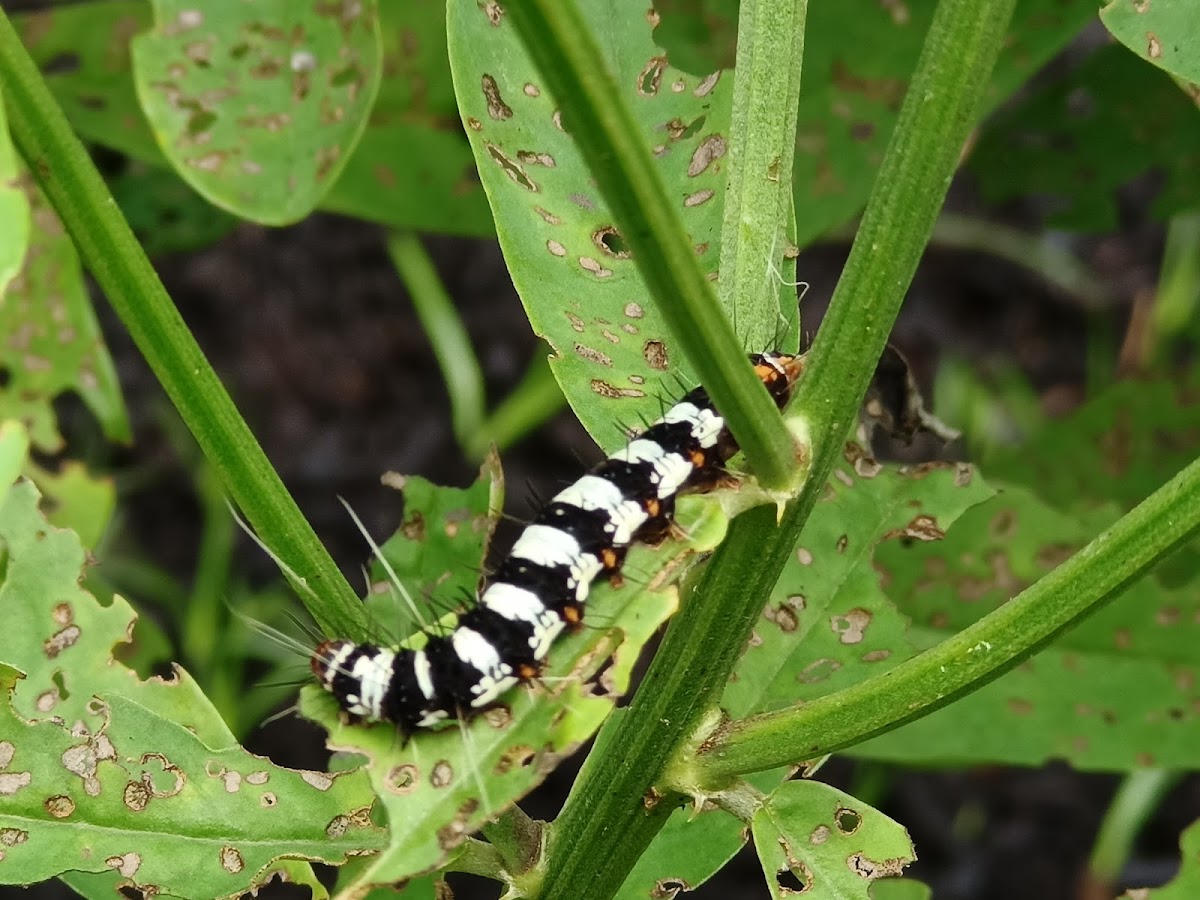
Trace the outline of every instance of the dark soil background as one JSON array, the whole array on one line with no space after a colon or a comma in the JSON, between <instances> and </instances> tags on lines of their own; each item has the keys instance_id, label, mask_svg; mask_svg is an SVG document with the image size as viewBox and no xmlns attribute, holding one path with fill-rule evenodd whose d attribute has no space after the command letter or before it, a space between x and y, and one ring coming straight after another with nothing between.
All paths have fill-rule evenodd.
<instances>
[{"instance_id":1,"label":"dark soil background","mask_svg":"<svg viewBox=\"0 0 1200 900\"><path fill-rule=\"evenodd\" d=\"M476 474L453 441L442 378L413 309L382 248L384 235L378 228L331 216L318 216L282 231L243 226L211 249L158 261L166 286L301 507L345 571L357 572L368 551L336 498L346 497L376 536L391 533L401 511L396 493L378 484L384 470L420 474L442 483L464 485ZM1059 764L1036 770L992 768L950 772L905 771L835 758L819 776L846 790L871 788L874 803L910 829L921 859L909 872L933 885L936 900L1053 900L1082 896L1078 880L1117 778L1081 774ZM1014 359L1054 411L1062 411L1083 397L1086 313L1025 271L986 255L931 249L921 267L893 336L927 386L943 353L977 360ZM151 485L126 499L126 526L149 555L185 578L191 571L199 533L189 479L161 430L166 399L116 319L102 306L104 325L135 421L137 442L122 464L154 463L163 470ZM494 402L512 389L537 347L494 243L440 238L427 242L475 344ZM530 509L526 484L543 496L572 479L599 454L579 425L565 411L504 454L510 512L519 517ZM1146 223L1135 197L1122 234L1082 241L1077 248L1124 300L1098 316L1118 336L1124 331L1133 294L1152 285L1161 251L1162 228ZM1178 833L1200 813L1200 783L1190 780L1172 794L1143 836L1124 877L1131 886L1161 883L1176 869ZM323 752L317 729L286 718L255 733L249 747L289 765L320 763ZM825 245L801 255L798 275L811 284L801 309L806 333L814 333L847 251L844 245ZM700 898L767 897L755 856L747 851L694 895ZM553 816L570 784L574 768L568 764L525 804L534 815ZM256 580L276 577L272 564L246 540L237 564ZM460 897L496 896L493 884L452 879Z\"/></svg>"}]
</instances>

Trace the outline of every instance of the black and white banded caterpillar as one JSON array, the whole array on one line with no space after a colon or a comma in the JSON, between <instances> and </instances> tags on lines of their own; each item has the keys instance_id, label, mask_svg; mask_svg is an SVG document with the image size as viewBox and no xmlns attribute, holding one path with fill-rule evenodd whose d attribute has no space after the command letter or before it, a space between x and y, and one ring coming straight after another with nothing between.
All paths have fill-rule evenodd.
<instances>
[{"instance_id":1,"label":"black and white banded caterpillar","mask_svg":"<svg viewBox=\"0 0 1200 900\"><path fill-rule=\"evenodd\" d=\"M536 678L553 641L565 628L579 626L592 582L602 576L612 579L619 574L628 546L635 540L654 541L664 536L673 518L676 496L685 489L705 489L721 478L723 466L737 451L736 442L702 386L698 386L625 446L554 497L527 526L472 608L462 613L454 630L445 635L430 635L423 649L396 649L338 639L323 641L314 650L310 665L320 684L352 719L391 722L406 734L449 718L461 717L493 704L510 686ZM803 364L798 356L776 352L750 355L755 371L780 409L785 405Z\"/></svg>"}]
</instances>

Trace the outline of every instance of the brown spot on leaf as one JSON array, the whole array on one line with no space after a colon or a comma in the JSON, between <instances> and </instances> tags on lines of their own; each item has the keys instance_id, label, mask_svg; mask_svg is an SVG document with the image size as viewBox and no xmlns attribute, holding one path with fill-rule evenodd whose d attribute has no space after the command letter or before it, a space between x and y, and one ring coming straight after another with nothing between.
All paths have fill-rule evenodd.
<instances>
[{"instance_id":1,"label":"brown spot on leaf","mask_svg":"<svg viewBox=\"0 0 1200 900\"><path fill-rule=\"evenodd\" d=\"M49 815L55 818L65 818L70 816L75 810L75 803L69 796L63 795L56 795L48 798L44 803L44 807Z\"/></svg>"},{"instance_id":2,"label":"brown spot on leaf","mask_svg":"<svg viewBox=\"0 0 1200 900\"><path fill-rule=\"evenodd\" d=\"M504 171L512 181L527 190L536 193L539 189L536 183L532 181L519 163L508 158L500 148L490 143L485 143L488 154Z\"/></svg>"},{"instance_id":3,"label":"brown spot on leaf","mask_svg":"<svg viewBox=\"0 0 1200 900\"><path fill-rule=\"evenodd\" d=\"M568 254L565 246L558 241L552 239L546 241L546 247L551 254L560 257L564 257Z\"/></svg>"},{"instance_id":4,"label":"brown spot on leaf","mask_svg":"<svg viewBox=\"0 0 1200 900\"><path fill-rule=\"evenodd\" d=\"M1016 715L1029 715L1033 710L1033 705L1030 701L1020 698L1009 698L1007 704L1010 711Z\"/></svg>"},{"instance_id":5,"label":"brown spot on leaf","mask_svg":"<svg viewBox=\"0 0 1200 900\"><path fill-rule=\"evenodd\" d=\"M406 763L392 768L387 772L384 781L384 787L392 793L399 795L405 795L412 792L417 786L419 778L419 770L415 765Z\"/></svg>"},{"instance_id":6,"label":"brown spot on leaf","mask_svg":"<svg viewBox=\"0 0 1200 900\"><path fill-rule=\"evenodd\" d=\"M577 342L573 348L575 353L582 358L592 363L612 368L613 363L610 357L598 350L591 348Z\"/></svg>"},{"instance_id":7,"label":"brown spot on leaf","mask_svg":"<svg viewBox=\"0 0 1200 900\"><path fill-rule=\"evenodd\" d=\"M658 93L661 83L662 76L667 65L667 58L663 56L655 56L648 61L638 75L637 86L637 93L642 96L653 96Z\"/></svg>"},{"instance_id":8,"label":"brown spot on leaf","mask_svg":"<svg viewBox=\"0 0 1200 900\"><path fill-rule=\"evenodd\" d=\"M141 812L146 808L151 798L151 794L147 786L141 782L131 782L126 783L123 793L123 804L132 811Z\"/></svg>"},{"instance_id":9,"label":"brown spot on leaf","mask_svg":"<svg viewBox=\"0 0 1200 900\"><path fill-rule=\"evenodd\" d=\"M924 541L942 540L946 534L938 525L935 517L927 514L916 515L907 525L900 529L893 529L884 534L883 540L899 538L906 538Z\"/></svg>"},{"instance_id":10,"label":"brown spot on leaf","mask_svg":"<svg viewBox=\"0 0 1200 900\"><path fill-rule=\"evenodd\" d=\"M334 781L333 775L327 773L309 770L300 770L299 774L303 780L311 786L320 791L326 791L331 787Z\"/></svg>"},{"instance_id":11,"label":"brown spot on leaf","mask_svg":"<svg viewBox=\"0 0 1200 900\"><path fill-rule=\"evenodd\" d=\"M454 820L439 829L437 833L439 845L443 850L450 850L458 846L468 833L467 824L479 805L478 801L472 799L464 802L457 811Z\"/></svg>"},{"instance_id":12,"label":"brown spot on leaf","mask_svg":"<svg viewBox=\"0 0 1200 900\"><path fill-rule=\"evenodd\" d=\"M797 676L798 681L805 684L814 684L825 680L842 667L839 661L828 658L822 658L809 663Z\"/></svg>"},{"instance_id":13,"label":"brown spot on leaf","mask_svg":"<svg viewBox=\"0 0 1200 900\"><path fill-rule=\"evenodd\" d=\"M664 878L657 880L650 892L650 900L673 900L682 892L689 892L693 889L691 884L685 879L674 877L672 878Z\"/></svg>"},{"instance_id":14,"label":"brown spot on leaf","mask_svg":"<svg viewBox=\"0 0 1200 900\"><path fill-rule=\"evenodd\" d=\"M527 767L535 761L536 754L533 748L527 745L516 745L509 748L502 754L495 767L496 775L502 775L519 768Z\"/></svg>"},{"instance_id":15,"label":"brown spot on leaf","mask_svg":"<svg viewBox=\"0 0 1200 900\"><path fill-rule=\"evenodd\" d=\"M482 91L484 95L489 116L494 120L503 121L512 117L513 111L502 99L499 87L494 77L486 73L481 76Z\"/></svg>"},{"instance_id":16,"label":"brown spot on leaf","mask_svg":"<svg viewBox=\"0 0 1200 900\"><path fill-rule=\"evenodd\" d=\"M688 177L695 177L703 173L715 161L720 159L726 154L728 147L727 141L719 134L713 134L706 137L695 150L689 162L687 173Z\"/></svg>"},{"instance_id":17,"label":"brown spot on leaf","mask_svg":"<svg viewBox=\"0 0 1200 900\"><path fill-rule=\"evenodd\" d=\"M10 847L24 843L28 840L28 832L20 829L12 828L0 829L0 846Z\"/></svg>"},{"instance_id":18,"label":"brown spot on leaf","mask_svg":"<svg viewBox=\"0 0 1200 900\"><path fill-rule=\"evenodd\" d=\"M1162 44L1159 38L1153 32L1147 32L1147 54L1150 59L1156 60L1161 58L1162 54Z\"/></svg>"},{"instance_id":19,"label":"brown spot on leaf","mask_svg":"<svg viewBox=\"0 0 1200 900\"><path fill-rule=\"evenodd\" d=\"M242 855L236 848L227 845L223 847L220 852L219 859L221 867L227 871L234 874L239 873L244 867L244 861Z\"/></svg>"},{"instance_id":20,"label":"brown spot on leaf","mask_svg":"<svg viewBox=\"0 0 1200 900\"><path fill-rule=\"evenodd\" d=\"M616 399L628 397L639 398L646 396L645 392L639 389L623 388L619 388L609 383L599 379L593 379L590 383L591 390L598 395L604 397L611 399Z\"/></svg>"},{"instance_id":21,"label":"brown spot on leaf","mask_svg":"<svg viewBox=\"0 0 1200 900\"><path fill-rule=\"evenodd\" d=\"M540 206L535 206L534 210L543 220L552 225L557 225L561 223L561 219L551 213L547 210Z\"/></svg>"},{"instance_id":22,"label":"brown spot on leaf","mask_svg":"<svg viewBox=\"0 0 1200 900\"><path fill-rule=\"evenodd\" d=\"M644 316L644 310L639 304L631 302L626 304L623 311L626 316L630 318L639 319Z\"/></svg>"},{"instance_id":23,"label":"brown spot on leaf","mask_svg":"<svg viewBox=\"0 0 1200 900\"><path fill-rule=\"evenodd\" d=\"M592 234L592 241L605 255L619 259L630 259L630 253L624 240L614 226L608 225L596 230Z\"/></svg>"},{"instance_id":24,"label":"brown spot on leaf","mask_svg":"<svg viewBox=\"0 0 1200 900\"><path fill-rule=\"evenodd\" d=\"M797 560L801 565L808 566L812 564L814 560L813 554L810 551L803 547L798 547L796 551Z\"/></svg>"},{"instance_id":25,"label":"brown spot on leaf","mask_svg":"<svg viewBox=\"0 0 1200 900\"><path fill-rule=\"evenodd\" d=\"M557 165L554 157L547 153L534 151L518 151L516 155L519 162L526 165L539 165L548 168L553 168Z\"/></svg>"},{"instance_id":26,"label":"brown spot on leaf","mask_svg":"<svg viewBox=\"0 0 1200 900\"><path fill-rule=\"evenodd\" d=\"M844 644L853 644L860 643L863 639L865 631L872 619L872 615L868 610L861 608L854 608L844 615L836 615L831 617L830 624L831 629L834 633L839 635L840 642Z\"/></svg>"},{"instance_id":27,"label":"brown spot on leaf","mask_svg":"<svg viewBox=\"0 0 1200 900\"><path fill-rule=\"evenodd\" d=\"M712 199L715 195L715 191L708 189L704 189L693 193L685 197L683 202L684 208L692 208L703 204Z\"/></svg>"},{"instance_id":28,"label":"brown spot on leaf","mask_svg":"<svg viewBox=\"0 0 1200 900\"><path fill-rule=\"evenodd\" d=\"M593 258L589 257L581 256L578 261L582 268L599 278L603 278L612 277L613 271L603 266L600 262Z\"/></svg>"},{"instance_id":29,"label":"brown spot on leaf","mask_svg":"<svg viewBox=\"0 0 1200 900\"><path fill-rule=\"evenodd\" d=\"M81 635L81 629L76 625L69 625L56 633L43 643L43 649L47 658L54 659L62 652L75 644Z\"/></svg>"},{"instance_id":30,"label":"brown spot on leaf","mask_svg":"<svg viewBox=\"0 0 1200 900\"><path fill-rule=\"evenodd\" d=\"M870 860L862 851L847 857L847 864L850 871L869 881L884 877L893 877L901 875L904 868L909 862L904 858L897 858L878 861Z\"/></svg>"},{"instance_id":31,"label":"brown spot on leaf","mask_svg":"<svg viewBox=\"0 0 1200 900\"><path fill-rule=\"evenodd\" d=\"M129 852L119 856L111 856L105 859L105 863L109 868L114 869L125 878L133 878L140 867L142 861L140 854L133 852Z\"/></svg>"},{"instance_id":32,"label":"brown spot on leaf","mask_svg":"<svg viewBox=\"0 0 1200 900\"><path fill-rule=\"evenodd\" d=\"M643 347L643 356L647 364L653 369L660 370L664 370L668 368L669 364L668 352L664 343L656 340L650 340L645 343Z\"/></svg>"},{"instance_id":33,"label":"brown spot on leaf","mask_svg":"<svg viewBox=\"0 0 1200 900\"><path fill-rule=\"evenodd\" d=\"M828 825L821 824L816 827L811 834L809 840L812 845L820 845L826 842L832 833Z\"/></svg>"},{"instance_id":34,"label":"brown spot on leaf","mask_svg":"<svg viewBox=\"0 0 1200 900\"><path fill-rule=\"evenodd\" d=\"M433 787L438 788L447 787L453 783L454 774L453 769L449 761L443 759L436 762L433 767L430 777L430 782Z\"/></svg>"},{"instance_id":35,"label":"brown spot on leaf","mask_svg":"<svg viewBox=\"0 0 1200 900\"><path fill-rule=\"evenodd\" d=\"M12 795L23 788L28 786L31 782L31 773L27 772L15 772L13 773L0 773L0 796Z\"/></svg>"}]
</instances>

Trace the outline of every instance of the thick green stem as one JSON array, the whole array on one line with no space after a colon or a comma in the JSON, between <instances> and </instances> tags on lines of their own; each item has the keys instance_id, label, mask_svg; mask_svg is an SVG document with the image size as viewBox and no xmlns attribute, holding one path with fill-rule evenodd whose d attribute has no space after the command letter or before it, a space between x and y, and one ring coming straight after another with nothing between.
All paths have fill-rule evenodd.
<instances>
[{"instance_id":1,"label":"thick green stem","mask_svg":"<svg viewBox=\"0 0 1200 900\"><path fill-rule=\"evenodd\" d=\"M655 795L655 786L676 749L687 740L718 700L732 668L792 548L791 529L808 514L818 492L809 491L805 508L797 502L777 528L775 508L760 506L735 519L726 538L692 590L684 589L681 605L641 686L611 735L588 762L559 818L554 822L541 868L544 874L542 900L606 900L615 894L640 856L678 803L678 797Z\"/></svg>"},{"instance_id":2,"label":"thick green stem","mask_svg":"<svg viewBox=\"0 0 1200 900\"><path fill-rule=\"evenodd\" d=\"M330 633L365 638L369 630L361 603L301 514L184 323L85 150L76 137L6 15L0 12L0 80L15 142L76 245L81 256L233 498L264 541L307 587L299 592L318 624Z\"/></svg>"},{"instance_id":3,"label":"thick green stem","mask_svg":"<svg viewBox=\"0 0 1200 900\"><path fill-rule=\"evenodd\" d=\"M1119 593L1200 529L1200 463L1198 459L1060 566L1012 600L959 633L883 674L797 707L736 722L708 742L694 763L713 784L721 784L731 777L837 751L933 712L1005 673Z\"/></svg>"},{"instance_id":4,"label":"thick green stem","mask_svg":"<svg viewBox=\"0 0 1200 900\"><path fill-rule=\"evenodd\" d=\"M736 657L837 458L932 225L974 115L1012 9L1012 0L942 0L864 219L863 230L810 356L820 359L814 384L812 371L801 380L798 404L810 427L814 457L808 481L778 524L772 509L755 509L734 521L729 534L675 618L637 696L595 758L590 760L552 831L545 864L544 898L599 900L610 897L663 824L675 798L669 794L647 808L667 766L711 712Z\"/></svg>"},{"instance_id":5,"label":"thick green stem","mask_svg":"<svg viewBox=\"0 0 1200 900\"><path fill-rule=\"evenodd\" d=\"M764 389L746 364L740 342L698 263L675 204L669 199L635 121L608 67L574 0L513 0L504 7L555 99L571 134L585 136L578 147L610 210L655 303L716 405L723 413L758 479L768 488L782 488L794 480L796 467L793 443Z\"/></svg>"},{"instance_id":6,"label":"thick green stem","mask_svg":"<svg viewBox=\"0 0 1200 900\"><path fill-rule=\"evenodd\" d=\"M740 4L732 120L730 128L728 175L721 238L719 293L722 307L744 318L733 323L745 347L767 347L779 333L779 280L785 268L784 254L789 244L786 233L792 201L792 176L807 0L745 0Z\"/></svg>"}]
</instances>

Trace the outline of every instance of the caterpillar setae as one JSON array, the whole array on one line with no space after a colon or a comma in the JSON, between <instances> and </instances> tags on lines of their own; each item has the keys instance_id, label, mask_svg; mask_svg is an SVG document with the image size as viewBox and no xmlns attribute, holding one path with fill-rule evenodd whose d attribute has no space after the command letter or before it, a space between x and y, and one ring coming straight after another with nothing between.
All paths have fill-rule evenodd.
<instances>
[{"instance_id":1,"label":"caterpillar setae","mask_svg":"<svg viewBox=\"0 0 1200 900\"><path fill-rule=\"evenodd\" d=\"M423 649L392 648L337 639L322 641L313 652L310 665L319 683L353 720L393 722L404 734L490 706L508 688L536 677L553 641L565 628L579 626L593 580L618 577L628 547L634 540L653 541L664 536L673 518L676 496L683 490L708 488L720 478L724 465L737 450L736 442L702 386L698 386L625 446L551 499L527 526L472 608L462 613L454 630L445 635L430 635ZM796 355L770 352L749 356L756 372L778 407L784 407L803 364Z\"/></svg>"}]
</instances>

